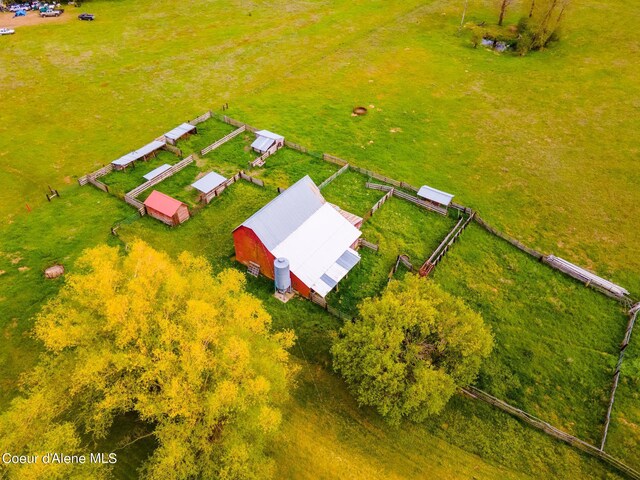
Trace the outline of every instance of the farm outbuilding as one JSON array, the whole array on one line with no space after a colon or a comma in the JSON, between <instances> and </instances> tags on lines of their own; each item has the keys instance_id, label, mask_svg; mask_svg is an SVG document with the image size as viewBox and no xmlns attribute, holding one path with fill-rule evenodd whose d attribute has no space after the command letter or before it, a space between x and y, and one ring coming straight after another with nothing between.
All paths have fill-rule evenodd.
<instances>
[{"instance_id":1,"label":"farm outbuilding","mask_svg":"<svg viewBox=\"0 0 640 480\"><path fill-rule=\"evenodd\" d=\"M284 137L280 135L274 133L267 130L261 130L255 132L256 136L256 140L251 144L251 148L255 151L262 154L266 152L271 148L275 147L275 149L282 147L284 144Z\"/></svg>"},{"instance_id":2,"label":"farm outbuilding","mask_svg":"<svg viewBox=\"0 0 640 480\"><path fill-rule=\"evenodd\" d=\"M289 262L292 288L303 296L310 297L312 292L324 297L337 285L360 260L360 256L354 248L362 232L349 221L344 214L324 199L318 188L309 177L305 176L249 218L233 231L236 259L247 266L259 266L261 273L274 280L274 261L278 258L285 259Z\"/></svg>"},{"instance_id":3,"label":"farm outbuilding","mask_svg":"<svg viewBox=\"0 0 640 480\"><path fill-rule=\"evenodd\" d=\"M184 123L166 133L164 136L169 144L175 145L178 140L188 135L197 133L197 127L189 123Z\"/></svg>"},{"instance_id":4,"label":"farm outbuilding","mask_svg":"<svg viewBox=\"0 0 640 480\"><path fill-rule=\"evenodd\" d=\"M223 190L223 187L227 181L227 179L221 175L215 172L209 172L201 178L194 182L191 186L200 192L200 199L204 196L208 196L217 189ZM216 195L219 193L221 192L217 192Z\"/></svg>"},{"instance_id":5,"label":"farm outbuilding","mask_svg":"<svg viewBox=\"0 0 640 480\"><path fill-rule=\"evenodd\" d=\"M144 202L144 204L147 214L171 226L175 226L184 222L190 218L189 210L186 204L161 192L154 190Z\"/></svg>"},{"instance_id":6,"label":"farm outbuilding","mask_svg":"<svg viewBox=\"0 0 640 480\"><path fill-rule=\"evenodd\" d=\"M424 185L417 191L417 196L432 203L446 207L450 205L454 196L454 195L445 192L428 186Z\"/></svg>"},{"instance_id":7,"label":"farm outbuilding","mask_svg":"<svg viewBox=\"0 0 640 480\"><path fill-rule=\"evenodd\" d=\"M129 153L112 162L111 162L115 170L122 170L136 161L141 159L146 160L155 156L157 151L161 149L165 146L166 142L157 140L155 140L135 151Z\"/></svg>"}]
</instances>

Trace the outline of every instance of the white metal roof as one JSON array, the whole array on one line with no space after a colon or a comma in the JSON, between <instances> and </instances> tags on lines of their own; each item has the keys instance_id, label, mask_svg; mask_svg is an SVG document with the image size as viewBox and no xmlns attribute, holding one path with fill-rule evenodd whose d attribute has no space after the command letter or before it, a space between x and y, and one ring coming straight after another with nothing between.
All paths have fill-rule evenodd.
<instances>
[{"instance_id":1,"label":"white metal roof","mask_svg":"<svg viewBox=\"0 0 640 480\"><path fill-rule=\"evenodd\" d=\"M258 136L251 145L251 147L263 153L267 151L275 142L275 140L267 137Z\"/></svg>"},{"instance_id":2,"label":"white metal roof","mask_svg":"<svg viewBox=\"0 0 640 480\"><path fill-rule=\"evenodd\" d=\"M196 181L191 186L203 193L209 193L220 185L228 179L219 174L215 172L209 172L204 176Z\"/></svg>"},{"instance_id":3,"label":"white metal roof","mask_svg":"<svg viewBox=\"0 0 640 480\"><path fill-rule=\"evenodd\" d=\"M168 132L164 136L172 140L177 140L184 135L196 129L197 127L188 123L182 123L182 124Z\"/></svg>"},{"instance_id":4,"label":"white metal roof","mask_svg":"<svg viewBox=\"0 0 640 480\"><path fill-rule=\"evenodd\" d=\"M356 251L349 247L328 270L314 283L312 287L314 291L324 297L336 286L361 259L360 255Z\"/></svg>"},{"instance_id":5,"label":"white metal roof","mask_svg":"<svg viewBox=\"0 0 640 480\"><path fill-rule=\"evenodd\" d=\"M309 217L296 229L271 251L275 257L283 257L289 259L291 272L295 274L302 282L311 287L317 283L320 279L340 258L360 236L361 232L350 223L330 205L325 203ZM342 276L334 272L333 276L342 278L346 272ZM345 269L339 265L333 270Z\"/></svg>"},{"instance_id":6,"label":"white metal roof","mask_svg":"<svg viewBox=\"0 0 640 480\"><path fill-rule=\"evenodd\" d=\"M274 133L267 130L261 130L255 132L256 136L258 136L268 138L274 140L284 140L284 137L280 135Z\"/></svg>"},{"instance_id":7,"label":"white metal roof","mask_svg":"<svg viewBox=\"0 0 640 480\"><path fill-rule=\"evenodd\" d=\"M445 206L449 206L454 196L454 195L444 192L428 186L424 185L419 190L417 193L417 196L428 200L434 202L438 203Z\"/></svg>"},{"instance_id":8,"label":"white metal roof","mask_svg":"<svg viewBox=\"0 0 640 480\"><path fill-rule=\"evenodd\" d=\"M163 173L171 168L171 165L167 164L165 164L161 166L154 169L142 177L147 180L151 180L159 175Z\"/></svg>"},{"instance_id":9,"label":"white metal roof","mask_svg":"<svg viewBox=\"0 0 640 480\"><path fill-rule=\"evenodd\" d=\"M241 225L253 230L264 245L271 251L299 227L316 211L326 202L320 192L309 176L305 176L263 207Z\"/></svg>"},{"instance_id":10,"label":"white metal roof","mask_svg":"<svg viewBox=\"0 0 640 480\"><path fill-rule=\"evenodd\" d=\"M129 153L112 162L113 165L124 166L128 165L133 162L163 147L167 142L156 140L146 145L135 151Z\"/></svg>"}]
</instances>

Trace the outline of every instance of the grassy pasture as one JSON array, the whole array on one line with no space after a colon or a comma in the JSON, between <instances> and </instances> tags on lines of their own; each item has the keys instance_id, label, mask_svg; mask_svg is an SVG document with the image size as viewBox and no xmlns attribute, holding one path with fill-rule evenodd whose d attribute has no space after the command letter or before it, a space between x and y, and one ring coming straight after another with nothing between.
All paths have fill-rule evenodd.
<instances>
[{"instance_id":1,"label":"grassy pasture","mask_svg":"<svg viewBox=\"0 0 640 480\"><path fill-rule=\"evenodd\" d=\"M491 235L473 223L464 233L458 243L435 269L433 278L447 290L463 298L471 307L480 312L492 327L497 342L493 354L483 366L479 382L480 387L582 438L595 443L600 439L613 374L618 355L618 346L625 330L627 317L619 304L556 272L502 240Z\"/></svg>"}]
</instances>

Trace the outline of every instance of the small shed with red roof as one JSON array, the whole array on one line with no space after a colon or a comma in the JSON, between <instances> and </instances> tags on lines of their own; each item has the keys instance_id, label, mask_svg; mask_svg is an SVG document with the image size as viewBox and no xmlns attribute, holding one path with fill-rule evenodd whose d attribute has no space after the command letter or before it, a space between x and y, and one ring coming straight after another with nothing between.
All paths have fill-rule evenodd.
<instances>
[{"instance_id":1,"label":"small shed with red roof","mask_svg":"<svg viewBox=\"0 0 640 480\"><path fill-rule=\"evenodd\" d=\"M180 201L158 191L154 190L144 202L147 214L171 226L179 225L189 219L190 215L187 205Z\"/></svg>"}]
</instances>

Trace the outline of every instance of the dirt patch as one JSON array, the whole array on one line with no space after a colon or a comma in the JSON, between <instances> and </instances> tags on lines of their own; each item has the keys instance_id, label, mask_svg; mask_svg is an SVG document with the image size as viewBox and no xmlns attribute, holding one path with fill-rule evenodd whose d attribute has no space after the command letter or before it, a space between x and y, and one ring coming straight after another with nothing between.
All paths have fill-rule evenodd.
<instances>
[{"instance_id":1,"label":"dirt patch","mask_svg":"<svg viewBox=\"0 0 640 480\"><path fill-rule=\"evenodd\" d=\"M67 184L71 184L72 182L72 178L69 176L65 176L64 178L64 182Z\"/></svg>"},{"instance_id":2,"label":"dirt patch","mask_svg":"<svg viewBox=\"0 0 640 480\"><path fill-rule=\"evenodd\" d=\"M7 272L4 270L0 270L0 276L5 274Z\"/></svg>"},{"instance_id":3,"label":"dirt patch","mask_svg":"<svg viewBox=\"0 0 640 480\"><path fill-rule=\"evenodd\" d=\"M19 263L22 259L22 257L18 256L16 256L11 259L11 263L15 265L15 264Z\"/></svg>"},{"instance_id":4,"label":"dirt patch","mask_svg":"<svg viewBox=\"0 0 640 480\"><path fill-rule=\"evenodd\" d=\"M362 106L357 106L359 107L355 107L352 112L352 115L357 116L362 116L367 114L367 108Z\"/></svg>"},{"instance_id":5,"label":"dirt patch","mask_svg":"<svg viewBox=\"0 0 640 480\"><path fill-rule=\"evenodd\" d=\"M10 28L14 29L25 26L30 26L42 24L60 23L64 23L69 21L77 16L73 11L67 11L58 17L40 17L39 13L35 11L28 11L26 16L22 17L14 17L14 13L0 13L0 28Z\"/></svg>"},{"instance_id":6,"label":"dirt patch","mask_svg":"<svg viewBox=\"0 0 640 480\"><path fill-rule=\"evenodd\" d=\"M18 268L19 271L22 272L30 270L30 267L24 266Z\"/></svg>"}]
</instances>

